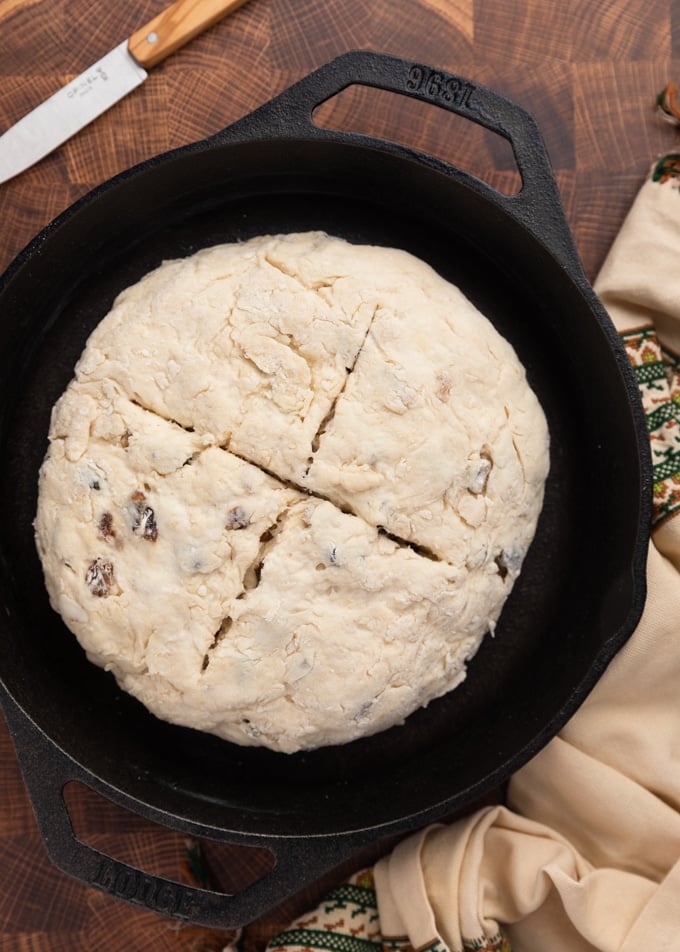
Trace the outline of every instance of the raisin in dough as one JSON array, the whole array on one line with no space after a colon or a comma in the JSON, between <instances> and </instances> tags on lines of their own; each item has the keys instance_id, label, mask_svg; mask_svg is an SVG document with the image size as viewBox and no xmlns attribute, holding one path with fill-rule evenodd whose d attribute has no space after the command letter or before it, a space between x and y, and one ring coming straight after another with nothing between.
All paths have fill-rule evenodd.
<instances>
[{"instance_id":1,"label":"raisin in dough","mask_svg":"<svg viewBox=\"0 0 680 952\"><path fill-rule=\"evenodd\" d=\"M36 537L50 600L93 662L113 672L120 685L160 718L216 734L230 741L288 752L347 742L403 722L410 713L457 686L486 632L493 631L535 532L550 460L546 419L512 348L464 296L421 261L400 250L355 245L318 233L267 237L207 249L185 259L164 264L123 293L89 339L71 382L53 410L48 451L40 473Z\"/></svg>"}]
</instances>

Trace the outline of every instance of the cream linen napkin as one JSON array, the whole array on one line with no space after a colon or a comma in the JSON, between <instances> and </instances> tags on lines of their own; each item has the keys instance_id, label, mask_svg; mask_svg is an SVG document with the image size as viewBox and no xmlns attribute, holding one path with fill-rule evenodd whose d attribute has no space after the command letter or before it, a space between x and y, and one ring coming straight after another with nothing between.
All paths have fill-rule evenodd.
<instances>
[{"instance_id":1,"label":"cream linen napkin","mask_svg":"<svg viewBox=\"0 0 680 952\"><path fill-rule=\"evenodd\" d=\"M507 806L489 807L450 825L430 827L403 842L373 869L377 910L369 873L359 874L350 891L334 897L272 941L270 949L318 948L344 952L417 950L421 952L592 952L680 950L680 518L680 438L680 228L680 156L667 156L656 164L641 189L594 285L624 341L640 387L650 432L654 469L654 523L648 558L648 598L640 625L575 716L550 744L510 780Z\"/></svg>"}]
</instances>

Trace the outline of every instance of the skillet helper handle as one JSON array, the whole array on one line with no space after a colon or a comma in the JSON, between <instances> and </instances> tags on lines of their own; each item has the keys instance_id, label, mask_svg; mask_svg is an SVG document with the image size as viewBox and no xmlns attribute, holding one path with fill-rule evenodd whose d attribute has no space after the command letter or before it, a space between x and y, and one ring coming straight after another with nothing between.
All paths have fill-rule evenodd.
<instances>
[{"instance_id":1,"label":"skillet helper handle","mask_svg":"<svg viewBox=\"0 0 680 952\"><path fill-rule=\"evenodd\" d=\"M85 883L115 897L164 916L211 928L231 930L252 922L293 894L355 854L371 838L333 837L306 838L258 837L212 830L155 811L153 818L145 808L143 816L172 830L233 845L267 849L273 854L275 865L259 879L239 892L233 894L195 887L146 872L110 856L82 841L75 834L64 797L64 789L69 782L77 781L100 793L106 799L135 813L134 804L112 796L108 790L100 790L96 779L55 746L4 691L0 689L0 698L39 829L49 858L58 869Z\"/></svg>"},{"instance_id":2,"label":"skillet helper handle","mask_svg":"<svg viewBox=\"0 0 680 952\"><path fill-rule=\"evenodd\" d=\"M358 85L379 88L432 104L476 123L508 140L511 145L522 180L521 190L515 195L505 195L467 173L423 155L423 160L431 164L439 164L445 172L462 180L518 219L578 280L583 278L582 266L572 238L543 138L533 117L522 107L489 88L463 77L431 66L378 53L358 50L341 55L291 87L259 111L270 131L286 134L293 128L302 133L314 130L314 136L356 142L365 146L398 149L393 143L356 133L323 129L313 124L313 112L320 105L349 86Z\"/></svg>"},{"instance_id":3,"label":"skillet helper handle","mask_svg":"<svg viewBox=\"0 0 680 952\"><path fill-rule=\"evenodd\" d=\"M150 21L132 34L128 41L128 50L137 62L146 69L154 67L168 56L241 6L246 0L177 0Z\"/></svg>"}]
</instances>

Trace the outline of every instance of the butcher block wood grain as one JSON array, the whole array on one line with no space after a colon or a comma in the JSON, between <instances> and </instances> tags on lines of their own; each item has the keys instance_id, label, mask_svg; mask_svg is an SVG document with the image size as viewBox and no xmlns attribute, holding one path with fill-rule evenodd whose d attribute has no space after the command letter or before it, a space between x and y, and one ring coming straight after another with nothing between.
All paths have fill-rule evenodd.
<instances>
[{"instance_id":1,"label":"butcher block wood grain","mask_svg":"<svg viewBox=\"0 0 680 952\"><path fill-rule=\"evenodd\" d=\"M567 215L587 274L593 280L653 159L666 152L680 149L680 132L655 114L655 96L668 80L680 78L680 5L662 0L345 0L251 0L152 70L146 83L41 163L0 187L0 271L52 219L90 189L115 174L162 151L214 134L336 55L353 48L371 48L457 72L510 96L536 115L550 154ZM61 874L47 861L4 721L0 721L0 952L52 952L221 949L230 938L137 909ZM79 72L163 11L164 0L0 0L0 133ZM318 122L392 138L442 157L474 173L502 191L513 192L520 184L508 144L436 108L372 90L352 88L319 110ZM190 879L185 839L110 806L85 788L72 787L67 796L75 829L87 841L147 870ZM245 929L245 949L255 952L294 915L305 910L344 874L371 861L392 844L383 842ZM235 888L269 868L267 855L206 846L206 855L216 888Z\"/></svg>"}]
</instances>

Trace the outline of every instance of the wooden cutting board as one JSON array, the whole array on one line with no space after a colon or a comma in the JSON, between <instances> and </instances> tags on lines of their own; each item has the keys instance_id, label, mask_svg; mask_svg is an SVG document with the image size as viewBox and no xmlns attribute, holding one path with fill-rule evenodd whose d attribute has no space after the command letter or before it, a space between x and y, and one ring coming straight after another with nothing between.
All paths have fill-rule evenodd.
<instances>
[{"instance_id":1,"label":"wooden cutting board","mask_svg":"<svg viewBox=\"0 0 680 952\"><path fill-rule=\"evenodd\" d=\"M517 100L535 115L545 139L567 213L588 277L593 280L653 159L669 151L680 151L680 132L655 115L655 95L680 68L680 7L667 0L424 0L251 0L243 7L152 71L146 83L43 162L0 188L0 272L46 223L87 191L114 174L157 153L213 134L339 53L356 48L372 48L463 74ZM219 949L229 937L186 926L130 906L63 876L47 861L4 722L0 721L0 952ZM164 8L162 0L0 0L0 132ZM323 108L320 122L385 136L440 156L509 192L520 185L508 144L438 109L378 92L354 88ZM69 804L77 830L92 843L148 870L180 878L187 875L185 839L112 808L81 787L69 790ZM370 862L390 845L384 842L246 929L246 952L254 952L342 875ZM258 854L217 851L209 854L213 875L222 889L254 877L267 865Z\"/></svg>"}]
</instances>

